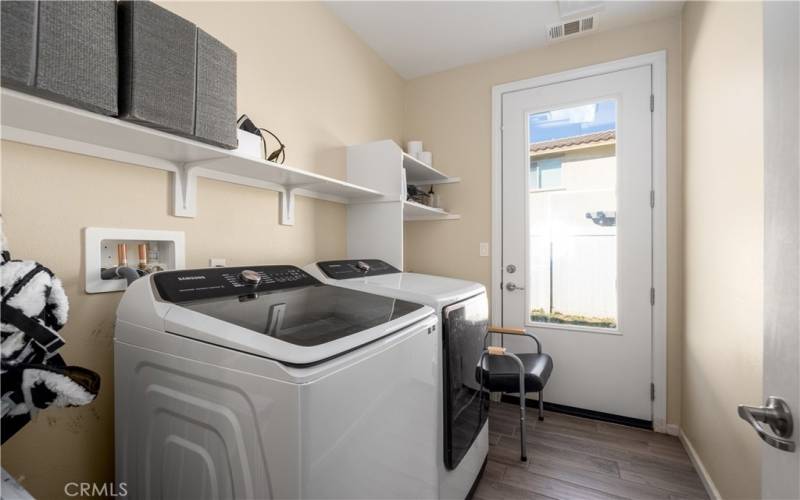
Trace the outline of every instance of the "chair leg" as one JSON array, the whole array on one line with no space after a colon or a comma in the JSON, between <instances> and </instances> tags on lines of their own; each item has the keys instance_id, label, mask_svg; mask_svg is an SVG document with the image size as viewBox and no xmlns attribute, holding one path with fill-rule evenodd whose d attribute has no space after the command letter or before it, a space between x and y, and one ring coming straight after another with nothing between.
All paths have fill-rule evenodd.
<instances>
[{"instance_id":1,"label":"chair leg","mask_svg":"<svg viewBox=\"0 0 800 500\"><path fill-rule=\"evenodd\" d=\"M543 407L543 391L539 391L539 396L538 407L539 413L538 418L539 422L544 420Z\"/></svg>"},{"instance_id":2,"label":"chair leg","mask_svg":"<svg viewBox=\"0 0 800 500\"><path fill-rule=\"evenodd\" d=\"M526 394L523 392L520 396L520 434L521 444L520 442L521 450L521 461L527 461L526 438L526 425L525 421L526 405Z\"/></svg>"}]
</instances>

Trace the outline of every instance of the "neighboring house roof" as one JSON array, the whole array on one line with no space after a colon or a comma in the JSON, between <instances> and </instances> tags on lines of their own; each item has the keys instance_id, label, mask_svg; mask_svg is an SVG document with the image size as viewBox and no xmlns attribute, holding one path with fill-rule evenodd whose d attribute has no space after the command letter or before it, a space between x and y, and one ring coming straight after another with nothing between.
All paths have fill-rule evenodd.
<instances>
[{"instance_id":1,"label":"neighboring house roof","mask_svg":"<svg viewBox=\"0 0 800 500\"><path fill-rule=\"evenodd\" d=\"M615 143L615 130L580 135L561 139L537 142L530 144L530 151L532 156L536 156L553 153L599 146Z\"/></svg>"}]
</instances>

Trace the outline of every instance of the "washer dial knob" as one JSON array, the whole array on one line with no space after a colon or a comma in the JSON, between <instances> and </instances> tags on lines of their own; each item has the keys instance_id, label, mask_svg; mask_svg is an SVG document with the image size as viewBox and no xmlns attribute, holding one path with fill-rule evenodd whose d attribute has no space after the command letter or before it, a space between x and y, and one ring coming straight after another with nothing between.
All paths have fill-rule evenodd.
<instances>
[{"instance_id":1,"label":"washer dial knob","mask_svg":"<svg viewBox=\"0 0 800 500\"><path fill-rule=\"evenodd\" d=\"M356 266L361 272L365 274L369 272L370 268L369 264L363 261L358 261L356 265Z\"/></svg>"},{"instance_id":2,"label":"washer dial knob","mask_svg":"<svg viewBox=\"0 0 800 500\"><path fill-rule=\"evenodd\" d=\"M243 282L247 284L254 285L258 285L261 281L261 276L258 272L251 270L242 270L239 275L239 279Z\"/></svg>"}]
</instances>

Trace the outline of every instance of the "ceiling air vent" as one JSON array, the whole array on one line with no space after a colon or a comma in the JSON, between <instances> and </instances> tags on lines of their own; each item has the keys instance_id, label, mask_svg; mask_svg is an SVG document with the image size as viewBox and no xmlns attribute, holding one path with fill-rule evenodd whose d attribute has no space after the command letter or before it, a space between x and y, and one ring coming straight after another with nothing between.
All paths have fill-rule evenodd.
<instances>
[{"instance_id":1,"label":"ceiling air vent","mask_svg":"<svg viewBox=\"0 0 800 500\"><path fill-rule=\"evenodd\" d=\"M563 24L564 30L564 36L568 36L580 33L581 29L581 24L580 20L576 20L568 22Z\"/></svg>"},{"instance_id":2,"label":"ceiling air vent","mask_svg":"<svg viewBox=\"0 0 800 500\"><path fill-rule=\"evenodd\" d=\"M548 27L548 40L554 40L558 39L562 37L564 33L562 24L559 24Z\"/></svg>"},{"instance_id":3,"label":"ceiling air vent","mask_svg":"<svg viewBox=\"0 0 800 500\"><path fill-rule=\"evenodd\" d=\"M596 31L598 24L598 15L595 14L571 20L556 24L547 26L547 39L551 42L557 41L568 38L572 38L589 32Z\"/></svg>"}]
</instances>

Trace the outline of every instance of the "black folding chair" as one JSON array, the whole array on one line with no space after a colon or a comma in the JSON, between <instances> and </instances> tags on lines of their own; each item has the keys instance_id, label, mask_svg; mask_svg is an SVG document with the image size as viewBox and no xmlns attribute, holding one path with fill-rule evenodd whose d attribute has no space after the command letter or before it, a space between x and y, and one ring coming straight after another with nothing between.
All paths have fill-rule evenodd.
<instances>
[{"instance_id":1,"label":"black folding chair","mask_svg":"<svg viewBox=\"0 0 800 500\"><path fill-rule=\"evenodd\" d=\"M538 392L539 421L544 420L543 405L543 390L548 381L553 368L553 362L551 356L542 352L541 342L535 335L527 333L524 329L506 328L490 326L484 338L484 349L476 369L476 379L481 385L481 391L484 387L491 392L512 393L519 393L520 399L521 453L521 461L527 461L526 442L525 409L527 392ZM535 341L537 346L537 353L521 353L515 354L507 351L506 347L494 346L486 346L487 337L493 333L504 335L514 335L527 337Z\"/></svg>"}]
</instances>

